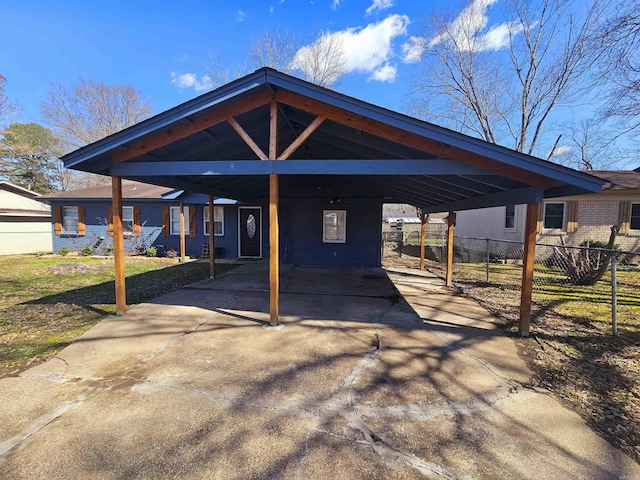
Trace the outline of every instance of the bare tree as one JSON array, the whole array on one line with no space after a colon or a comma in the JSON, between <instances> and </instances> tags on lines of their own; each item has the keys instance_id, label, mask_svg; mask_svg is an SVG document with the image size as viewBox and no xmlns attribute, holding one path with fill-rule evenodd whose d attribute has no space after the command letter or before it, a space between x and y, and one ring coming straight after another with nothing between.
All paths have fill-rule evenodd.
<instances>
[{"instance_id":1,"label":"bare tree","mask_svg":"<svg viewBox=\"0 0 640 480\"><path fill-rule=\"evenodd\" d=\"M45 101L41 105L42 114L47 123L60 138L69 151L94 142L135 124L148 117L152 114L152 110L148 102L141 93L130 86L117 85L113 86L97 81L80 78L77 84L69 88L59 84L52 86Z\"/></svg>"},{"instance_id":2,"label":"bare tree","mask_svg":"<svg viewBox=\"0 0 640 480\"><path fill-rule=\"evenodd\" d=\"M18 107L17 103L11 100L6 94L5 89L5 85L7 81L5 77L0 73L0 122L1 122L12 113L16 111Z\"/></svg>"},{"instance_id":3,"label":"bare tree","mask_svg":"<svg viewBox=\"0 0 640 480\"><path fill-rule=\"evenodd\" d=\"M291 74L295 67L293 60L300 47L300 40L287 30L277 29L273 31L265 30L259 34L251 38L251 42L250 49L248 53L249 60L254 68L269 67L284 73Z\"/></svg>"},{"instance_id":4,"label":"bare tree","mask_svg":"<svg viewBox=\"0 0 640 480\"><path fill-rule=\"evenodd\" d=\"M347 61L341 37L330 32L318 31L313 41L309 44L299 49L296 53L293 59L293 69L302 73L303 78L312 83L326 87L337 87L340 78L345 74Z\"/></svg>"},{"instance_id":5,"label":"bare tree","mask_svg":"<svg viewBox=\"0 0 640 480\"><path fill-rule=\"evenodd\" d=\"M553 161L574 168L582 170L599 170L616 168L622 163L632 159L634 155L632 151L623 147L615 141L619 138L618 130L610 127L597 118L591 118L572 124L566 129L566 133L560 136L549 157Z\"/></svg>"},{"instance_id":6,"label":"bare tree","mask_svg":"<svg viewBox=\"0 0 640 480\"><path fill-rule=\"evenodd\" d=\"M45 101L41 105L42 115L55 134L60 138L65 151L68 152L99 140L137 123L151 115L152 110L148 102L140 92L129 86L116 85L112 86L101 82L80 78L77 84L69 88L59 84L52 86ZM94 185L108 182L110 178L92 174L77 173L70 177L64 176L66 188L75 188Z\"/></svg>"},{"instance_id":7,"label":"bare tree","mask_svg":"<svg viewBox=\"0 0 640 480\"><path fill-rule=\"evenodd\" d=\"M606 100L602 112L605 118L620 120L622 126L621 131L631 131L637 129L640 125L640 1L636 0L626 1L615 5L614 13L604 25L597 40L605 46L605 55L600 72L600 76L605 82Z\"/></svg>"},{"instance_id":8,"label":"bare tree","mask_svg":"<svg viewBox=\"0 0 640 480\"><path fill-rule=\"evenodd\" d=\"M593 4L580 19L573 11L574 4L569 0L505 0L503 7L504 23L487 28L488 18L486 14L491 2L475 0L465 8L451 15L434 16L432 23L426 26L424 35L413 38L413 45L409 50L414 60L420 59L423 72L414 83L418 111L426 112L450 127L468 133L473 133L490 142L507 144L516 150L530 154L535 152L554 109L571 101L580 90L581 84L601 52L598 43L593 41L594 30L601 18L603 9L600 3Z\"/></svg>"}]
</instances>

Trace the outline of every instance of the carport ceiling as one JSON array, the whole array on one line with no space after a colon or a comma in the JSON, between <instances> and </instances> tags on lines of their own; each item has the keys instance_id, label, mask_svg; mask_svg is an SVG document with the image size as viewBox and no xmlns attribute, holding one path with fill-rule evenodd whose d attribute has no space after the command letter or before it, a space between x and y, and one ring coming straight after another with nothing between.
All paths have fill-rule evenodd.
<instances>
[{"instance_id":1,"label":"carport ceiling","mask_svg":"<svg viewBox=\"0 0 640 480\"><path fill-rule=\"evenodd\" d=\"M412 204L427 212L461 210L506 204L540 202L544 197L599 192L603 182L591 176L473 138L342 95L264 67L249 75L63 157L65 167L131 179L196 192L232 198L251 203L264 201L268 196L268 173L280 174L280 198L325 196L339 185L353 197ZM275 110L277 117L273 132L270 128L270 118ZM280 160L274 158L283 155L288 158Z\"/></svg>"}]
</instances>

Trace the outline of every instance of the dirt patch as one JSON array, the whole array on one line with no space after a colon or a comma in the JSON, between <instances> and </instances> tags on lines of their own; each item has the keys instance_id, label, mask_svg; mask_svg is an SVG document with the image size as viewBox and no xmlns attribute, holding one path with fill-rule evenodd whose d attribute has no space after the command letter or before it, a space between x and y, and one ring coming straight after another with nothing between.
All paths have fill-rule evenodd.
<instances>
[{"instance_id":1,"label":"dirt patch","mask_svg":"<svg viewBox=\"0 0 640 480\"><path fill-rule=\"evenodd\" d=\"M600 325L593 322L583 316L562 315L554 309L554 304L535 303L535 294L532 309L532 338L518 341L523 356L537 375L532 382L537 386L545 388L579 414L602 436L640 463L640 333L630 332L614 337ZM496 317L496 324L515 336L518 328L520 291L481 282L459 282L454 277L454 284L467 296L474 299ZM396 248L385 249L383 260L385 266L419 267L419 247L404 246L401 253ZM445 268L441 263L426 261L426 268L444 278Z\"/></svg>"},{"instance_id":2,"label":"dirt patch","mask_svg":"<svg viewBox=\"0 0 640 480\"><path fill-rule=\"evenodd\" d=\"M47 270L57 275L87 274L96 273L106 268L99 265L94 265L83 263L66 263L62 264L52 265Z\"/></svg>"}]
</instances>

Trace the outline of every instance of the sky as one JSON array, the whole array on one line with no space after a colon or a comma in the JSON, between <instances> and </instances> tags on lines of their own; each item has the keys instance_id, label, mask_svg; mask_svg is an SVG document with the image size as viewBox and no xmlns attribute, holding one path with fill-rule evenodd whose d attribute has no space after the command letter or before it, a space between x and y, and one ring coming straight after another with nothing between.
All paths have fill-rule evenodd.
<instances>
[{"instance_id":1,"label":"sky","mask_svg":"<svg viewBox=\"0 0 640 480\"><path fill-rule=\"evenodd\" d=\"M285 29L303 38L309 38L312 32L320 30L339 36L346 50L348 74L344 76L338 89L342 93L394 110L405 111L411 89L408 79L416 73L414 60L415 46L411 40L420 34L424 20L432 12L450 3L442 0L347 0L187 1L183 2L55 0L0 0L0 71L7 79L6 90L9 97L22 105L19 122L41 121L39 106L52 84L72 85L81 77L111 84L130 85L146 95L156 114L205 92L211 85L207 70L210 59L217 56L221 65L232 70L245 63L252 37L265 30ZM475 0L480 6L479 21L487 21L497 0Z\"/></svg>"}]
</instances>

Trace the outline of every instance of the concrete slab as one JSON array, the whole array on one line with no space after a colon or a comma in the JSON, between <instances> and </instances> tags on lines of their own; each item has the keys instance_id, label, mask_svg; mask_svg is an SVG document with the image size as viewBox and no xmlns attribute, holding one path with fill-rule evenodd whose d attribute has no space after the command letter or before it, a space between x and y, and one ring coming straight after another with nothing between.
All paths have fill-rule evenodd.
<instances>
[{"instance_id":1,"label":"concrete slab","mask_svg":"<svg viewBox=\"0 0 640 480\"><path fill-rule=\"evenodd\" d=\"M413 270L285 268L282 273L281 318L286 328L272 332L262 328L268 321L267 265L256 261L212 281L206 281L131 309L125 317L106 319L49 362L0 383L0 478L533 478L640 478L640 466L593 433L581 418L545 394L524 387L531 376L513 341L494 327L489 314L473 302L448 290L437 277Z\"/></svg>"}]
</instances>

